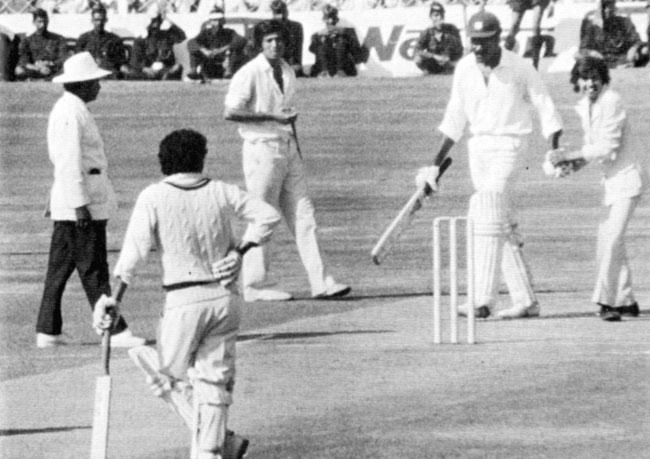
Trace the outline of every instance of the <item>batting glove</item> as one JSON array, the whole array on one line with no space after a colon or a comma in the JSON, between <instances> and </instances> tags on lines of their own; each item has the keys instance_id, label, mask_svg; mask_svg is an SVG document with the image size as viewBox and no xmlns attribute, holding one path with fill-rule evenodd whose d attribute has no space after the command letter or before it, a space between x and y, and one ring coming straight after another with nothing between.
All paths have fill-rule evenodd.
<instances>
[{"instance_id":1,"label":"batting glove","mask_svg":"<svg viewBox=\"0 0 650 459\"><path fill-rule=\"evenodd\" d=\"M157 397L163 397L167 395L172 389L171 383L168 378L162 377L153 377L149 375L146 378L146 382L153 394Z\"/></svg>"},{"instance_id":2,"label":"batting glove","mask_svg":"<svg viewBox=\"0 0 650 459\"><path fill-rule=\"evenodd\" d=\"M100 336L104 330L111 329L119 316L118 303L114 298L102 294L102 295L96 303L93 312L93 327Z\"/></svg>"},{"instance_id":3,"label":"batting glove","mask_svg":"<svg viewBox=\"0 0 650 459\"><path fill-rule=\"evenodd\" d=\"M433 192L438 191L438 185L437 181L439 174L439 167L434 165L434 166L423 167L418 170L417 174L415 179L417 188L420 189L428 186Z\"/></svg>"},{"instance_id":4,"label":"batting glove","mask_svg":"<svg viewBox=\"0 0 650 459\"><path fill-rule=\"evenodd\" d=\"M235 281L241 268L242 257L239 252L232 250L225 257L212 264L212 273L215 278L221 285L225 287Z\"/></svg>"}]
</instances>

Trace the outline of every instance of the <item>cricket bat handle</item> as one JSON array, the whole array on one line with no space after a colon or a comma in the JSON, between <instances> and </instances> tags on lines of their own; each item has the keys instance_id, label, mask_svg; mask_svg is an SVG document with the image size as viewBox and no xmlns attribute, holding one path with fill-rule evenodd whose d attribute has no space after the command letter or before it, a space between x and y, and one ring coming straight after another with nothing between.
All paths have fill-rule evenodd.
<instances>
[{"instance_id":1,"label":"cricket bat handle","mask_svg":"<svg viewBox=\"0 0 650 459\"><path fill-rule=\"evenodd\" d=\"M111 349L110 345L111 337L111 329L105 329L102 334L102 341L101 345L102 351L102 362L105 375L110 375L110 357ZM117 303L121 302L121 300L126 290L126 284L120 283L117 289L117 291L114 297ZM112 313L111 309L108 309L109 314Z\"/></svg>"}]
</instances>

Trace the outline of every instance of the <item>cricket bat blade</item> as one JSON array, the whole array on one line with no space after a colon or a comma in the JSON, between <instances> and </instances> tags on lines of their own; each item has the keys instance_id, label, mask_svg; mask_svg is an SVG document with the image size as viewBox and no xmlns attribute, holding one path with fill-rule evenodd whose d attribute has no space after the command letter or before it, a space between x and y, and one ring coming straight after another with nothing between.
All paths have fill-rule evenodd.
<instances>
[{"instance_id":1,"label":"cricket bat blade","mask_svg":"<svg viewBox=\"0 0 650 459\"><path fill-rule=\"evenodd\" d=\"M108 360L110 357L110 331L106 330L102 340L102 351L105 374L96 378L96 385L94 407L91 447L90 459L104 459L107 457L109 426L111 393L112 379L109 373L108 364Z\"/></svg>"}]
</instances>

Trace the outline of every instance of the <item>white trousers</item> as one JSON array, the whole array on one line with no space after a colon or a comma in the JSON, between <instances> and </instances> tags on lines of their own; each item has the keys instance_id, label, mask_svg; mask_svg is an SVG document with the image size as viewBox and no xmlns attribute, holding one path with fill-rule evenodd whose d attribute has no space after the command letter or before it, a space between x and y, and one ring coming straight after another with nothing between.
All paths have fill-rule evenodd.
<instances>
[{"instance_id":1,"label":"white trousers","mask_svg":"<svg viewBox=\"0 0 650 459\"><path fill-rule=\"evenodd\" d=\"M157 344L160 362L160 371L175 380L182 380L190 385L194 410L194 417L192 437L192 459L221 457L226 436L227 412L232 400L235 376L235 348L240 319L240 297L235 294L224 294L224 289L213 284L186 288L168 292L162 317L159 324Z\"/></svg>"},{"instance_id":2,"label":"white trousers","mask_svg":"<svg viewBox=\"0 0 650 459\"><path fill-rule=\"evenodd\" d=\"M629 198L620 198L610 203L608 215L599 225L597 253L598 267L596 283L592 298L593 302L610 306L629 306L635 302L632 290L632 278L627 256L624 238L627 227L640 198L636 196Z\"/></svg>"},{"instance_id":3,"label":"white trousers","mask_svg":"<svg viewBox=\"0 0 650 459\"><path fill-rule=\"evenodd\" d=\"M475 306L493 306L497 303L500 269L515 307L527 307L536 302L531 276L522 252L523 243L516 230L517 226L510 204L510 189L516 178L522 153L527 151L528 143L526 138L503 136L474 136L468 143L470 172L475 191L470 201L468 216L473 219L475 231Z\"/></svg>"},{"instance_id":4,"label":"white trousers","mask_svg":"<svg viewBox=\"0 0 650 459\"><path fill-rule=\"evenodd\" d=\"M317 239L317 227L314 215L314 208L308 194L303 164L292 141L288 140L269 140L255 142L243 141L243 168L247 190L253 196L261 199L270 204L280 212L295 240L301 261L306 270L313 295L321 294L326 291L325 278L326 274ZM249 250L244 257L242 269L242 283L244 288L261 286L265 282L270 265L268 247L265 245Z\"/></svg>"}]
</instances>

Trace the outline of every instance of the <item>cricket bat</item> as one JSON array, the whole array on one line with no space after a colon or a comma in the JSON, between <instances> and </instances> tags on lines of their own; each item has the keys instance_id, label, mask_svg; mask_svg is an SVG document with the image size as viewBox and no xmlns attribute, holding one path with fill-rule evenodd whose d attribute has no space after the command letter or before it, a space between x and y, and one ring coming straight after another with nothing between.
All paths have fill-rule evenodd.
<instances>
[{"instance_id":1,"label":"cricket bat","mask_svg":"<svg viewBox=\"0 0 650 459\"><path fill-rule=\"evenodd\" d=\"M425 186L414 193L385 230L374 247L371 252L372 261L378 266L384 260L389 253L391 248L398 239L401 234L411 223L416 213L422 206L423 199L431 193L430 187ZM443 175L446 170L452 163L452 159L448 157L444 160L440 166L438 178Z\"/></svg>"},{"instance_id":2,"label":"cricket bat","mask_svg":"<svg viewBox=\"0 0 650 459\"><path fill-rule=\"evenodd\" d=\"M107 455L109 428L111 392L112 379L110 375L111 329L103 330L101 348L103 371L103 375L97 377L95 395L90 459L106 459ZM120 302L125 290L125 285L121 285L115 296L116 302Z\"/></svg>"},{"instance_id":3,"label":"cricket bat","mask_svg":"<svg viewBox=\"0 0 650 459\"><path fill-rule=\"evenodd\" d=\"M104 374L97 377L96 382L91 449L90 459L105 459L107 454L111 389L112 384L109 367L110 357L110 330L104 330L102 338L102 358Z\"/></svg>"}]
</instances>

